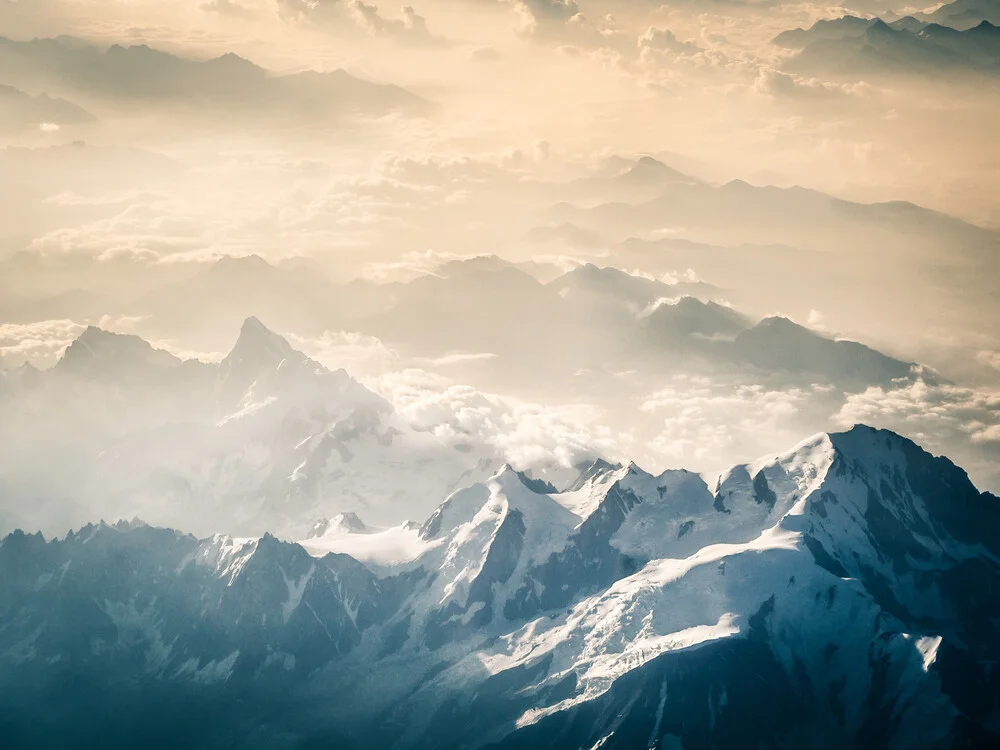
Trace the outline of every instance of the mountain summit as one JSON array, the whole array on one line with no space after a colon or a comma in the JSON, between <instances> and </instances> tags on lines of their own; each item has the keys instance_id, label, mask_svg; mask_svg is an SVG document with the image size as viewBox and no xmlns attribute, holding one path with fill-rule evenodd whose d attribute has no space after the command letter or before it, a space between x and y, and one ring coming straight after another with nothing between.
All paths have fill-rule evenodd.
<instances>
[{"instance_id":1,"label":"mountain summit","mask_svg":"<svg viewBox=\"0 0 1000 750\"><path fill-rule=\"evenodd\" d=\"M140 337L134 335L114 333L95 326L88 326L67 349L57 365L59 371L98 376L105 374L121 374L125 371L133 372L149 369L168 368L182 364L180 360L164 350L154 348Z\"/></svg>"},{"instance_id":2,"label":"mountain summit","mask_svg":"<svg viewBox=\"0 0 1000 750\"><path fill-rule=\"evenodd\" d=\"M812 436L790 450L730 469L710 488L700 476L679 470L652 476L637 466L596 463L563 493L531 481L509 466L449 496L421 527L409 524L382 532L366 529L354 514L343 514L300 546L273 538L194 537L140 524L90 526L53 542L16 532L0 542L0 686L0 711L17 739L136 737L151 732L175 745L210 748L252 734L270 748L302 747L307 740L342 747L745 747L993 747L1000 692L991 667L1000 657L1000 612L993 592L1000 583L1000 499L977 490L960 468L892 432L858 426L846 432ZM121 726L119 708L124 699L144 717L142 729ZM184 708L196 700L218 707L201 719ZM349 548L381 561L374 569L351 557ZM87 722L67 725L65 714L86 710Z\"/></svg>"},{"instance_id":3,"label":"mountain summit","mask_svg":"<svg viewBox=\"0 0 1000 750\"><path fill-rule=\"evenodd\" d=\"M230 372L256 369L263 366L275 366L286 360L301 360L305 357L290 346L286 339L270 330L257 317L249 317L244 321L234 347L223 361L223 367Z\"/></svg>"}]
</instances>

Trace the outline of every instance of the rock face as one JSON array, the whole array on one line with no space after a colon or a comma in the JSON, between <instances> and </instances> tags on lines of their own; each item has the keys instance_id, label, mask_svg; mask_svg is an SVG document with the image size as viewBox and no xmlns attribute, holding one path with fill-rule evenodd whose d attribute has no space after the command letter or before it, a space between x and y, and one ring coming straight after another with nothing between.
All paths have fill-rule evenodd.
<instances>
[{"instance_id":1,"label":"rock face","mask_svg":"<svg viewBox=\"0 0 1000 750\"><path fill-rule=\"evenodd\" d=\"M325 522L323 553L270 537L203 539L137 523L89 526L58 541L16 532L0 543L0 728L15 746L313 747L904 748L995 747L1000 739L1000 680L993 666L1000 655L1000 498L978 492L961 469L892 433L858 426L847 433L815 436L783 454L729 470L710 490L701 477L680 470L653 477L633 465L594 464L563 493L504 467L490 479L452 494L424 524L384 534L351 515ZM377 573L335 547L404 537L408 554L384 558Z\"/></svg>"},{"instance_id":2,"label":"rock face","mask_svg":"<svg viewBox=\"0 0 1000 750\"><path fill-rule=\"evenodd\" d=\"M771 317L750 328L739 333L733 344L737 355L753 365L766 370L780 370L792 373L823 373L833 381L851 387L873 384L888 385L894 380L909 377L914 365L894 359L857 342L828 339L782 317Z\"/></svg>"}]
</instances>

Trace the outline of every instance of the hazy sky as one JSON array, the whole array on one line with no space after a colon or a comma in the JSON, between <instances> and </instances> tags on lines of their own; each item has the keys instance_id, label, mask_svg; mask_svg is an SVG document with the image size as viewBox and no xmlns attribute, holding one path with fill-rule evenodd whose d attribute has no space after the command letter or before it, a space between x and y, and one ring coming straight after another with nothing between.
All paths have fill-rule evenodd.
<instances>
[{"instance_id":1,"label":"hazy sky","mask_svg":"<svg viewBox=\"0 0 1000 750\"><path fill-rule=\"evenodd\" d=\"M881 76L878 71L801 75L787 64L792 52L770 43L778 32L845 14L843 7L805 3L679 3L438 1L400 8L330 0L235 0L176 2L43 0L29 3L5 1L0 31L13 40L69 34L104 43L145 44L187 55L210 57L233 51L274 70L344 69L365 77L406 87L440 105L430 121L392 122L356 135L368 147L356 157L364 165L371 150L486 158L518 150L531 154L542 141L551 159L561 162L588 159L599 153L673 152L709 177L805 185L867 200L908 199L988 224L1000 222L991 198L999 166L989 127L995 113L995 80L955 81L954 76ZM169 144L176 153L220 145L133 115L122 123L103 112L97 116L113 133L98 128L92 140ZM284 134L279 150L318 154L307 133ZM21 142L59 141L67 136L52 130L17 136ZM859 3L858 13L905 8L900 4Z\"/></svg>"}]
</instances>

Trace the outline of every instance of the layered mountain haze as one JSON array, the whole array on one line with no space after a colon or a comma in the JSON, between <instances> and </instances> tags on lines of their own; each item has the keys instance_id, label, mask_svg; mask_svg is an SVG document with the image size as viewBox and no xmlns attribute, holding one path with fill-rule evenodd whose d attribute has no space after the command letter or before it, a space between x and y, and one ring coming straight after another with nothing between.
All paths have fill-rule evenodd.
<instances>
[{"instance_id":1,"label":"layered mountain haze","mask_svg":"<svg viewBox=\"0 0 1000 750\"><path fill-rule=\"evenodd\" d=\"M949 389L949 382L933 370L774 316L759 320L712 299L726 292L704 282L662 281L587 264L543 284L520 269L494 261L401 284L350 284L329 296L338 287L315 276L316 296L299 298L270 279L299 275L251 258L221 261L191 281L228 279L232 270L258 277L288 321L312 307L355 330L295 338L333 366L345 357L368 373L366 387L342 369L328 369L253 318L247 318L231 351L206 360L155 348L139 337L68 323L81 329L51 369L6 370L0 395L11 492L34 501L29 510L11 512L6 522L59 531L94 516L137 513L153 522L209 531L224 522L235 531L290 533L312 517L357 510L379 525L394 526L427 511L429 498L512 457L520 469L565 479L565 472L598 455L616 460L632 456L660 468L686 463L702 471L718 471L735 451L763 450L767 436L751 418L737 424L724 458L676 432L685 425L659 416L673 403L697 398L696 425L717 417L709 409L746 408L788 399L770 419L787 436L840 423L856 402L877 391L908 397L916 388ZM210 295L186 305L209 339L240 308L215 306ZM995 482L988 441L969 449L953 441L936 444L970 460L980 481ZM414 488L404 475L424 466L422 483ZM330 300L368 300L351 308L330 306ZM455 376L472 379L483 391L453 384ZM736 403L707 393L735 388ZM179 308L184 284L168 284ZM663 453L664 439L676 440L674 452ZM450 373L446 381L417 367ZM400 369L398 374L377 374L384 365ZM139 325L156 329L157 315ZM538 426L522 427L527 412Z\"/></svg>"},{"instance_id":2,"label":"layered mountain haze","mask_svg":"<svg viewBox=\"0 0 1000 750\"><path fill-rule=\"evenodd\" d=\"M792 61L794 69L806 71L829 71L840 75L859 72L896 75L940 75L957 68L995 75L1000 67L1000 28L986 20L962 31L935 23L923 23L909 16L890 23L878 18L870 20L847 16L835 21L820 21L808 30L798 29L781 33L774 39L775 44L800 51Z\"/></svg>"},{"instance_id":3,"label":"layered mountain haze","mask_svg":"<svg viewBox=\"0 0 1000 750\"><path fill-rule=\"evenodd\" d=\"M399 8L362 0L0 0L0 747L312 750L426 749L967 750L1000 746L996 594L1000 557L1000 148L1000 19L996 0L959 0L926 7L876 0L827 5L794 1L625 3L608 0L425 1Z\"/></svg>"},{"instance_id":4,"label":"layered mountain haze","mask_svg":"<svg viewBox=\"0 0 1000 750\"><path fill-rule=\"evenodd\" d=\"M98 513L109 515L138 512L163 524L199 517L196 527L206 530L224 525L235 530L294 530L329 508L359 509L377 521L392 520L405 511L418 516L429 509L428 503L463 479L489 468L491 459L484 446L464 451L406 423L386 400L367 389L342 370L330 371L304 355L254 317L246 320L231 352L217 364L180 359L137 338L89 327L68 348L55 367L29 379L15 378L3 395L4 474L14 509L24 506L12 522L52 529Z\"/></svg>"},{"instance_id":5,"label":"layered mountain haze","mask_svg":"<svg viewBox=\"0 0 1000 750\"><path fill-rule=\"evenodd\" d=\"M734 467L710 487L697 475L678 471L652 476L636 466L596 463L565 492L538 486L506 465L485 481L452 494L422 525L405 527L412 539L409 555L398 555L401 531L374 531L352 514L324 522L300 545L273 538L194 537L136 522L90 526L53 541L16 531L0 544L4 608L12 614L3 635L2 680L21 689L3 692L7 735L21 742L57 737L85 706L89 716L85 735L216 748L252 731L263 747L301 747L303 742L352 746L608 746L728 744L744 737L766 746L987 746L996 710L988 664L997 657L990 588L998 573L996 542L1000 498L976 490L961 469L892 433L859 426L845 433L817 435L781 455ZM70 674L79 674L60 710L47 699L48 687ZM369 567L343 552L368 538ZM131 719L122 725L114 708L128 690ZM89 680L102 680L106 689L82 700ZM75 625L46 615L72 611ZM186 722L171 721L195 706Z\"/></svg>"},{"instance_id":6,"label":"layered mountain haze","mask_svg":"<svg viewBox=\"0 0 1000 750\"><path fill-rule=\"evenodd\" d=\"M980 25L984 20L996 26L1000 19L1000 13L995 4L985 0L956 0L952 2L943 4L929 13L919 14L919 18L928 22L933 22L962 30Z\"/></svg>"},{"instance_id":7,"label":"layered mountain haze","mask_svg":"<svg viewBox=\"0 0 1000 750\"><path fill-rule=\"evenodd\" d=\"M326 72L308 71L284 74L273 73L231 52L208 60L186 58L142 44L126 46L115 44L103 49L82 39L66 37L20 41L0 37L0 61L6 79L17 85L57 92L77 92L107 106L123 106L154 102L177 105L189 111L214 110L217 115L233 116L235 109L245 108L263 119L305 115L321 119L357 111L378 113L396 110L424 111L431 103L397 86L376 84L355 77L342 70Z\"/></svg>"}]
</instances>

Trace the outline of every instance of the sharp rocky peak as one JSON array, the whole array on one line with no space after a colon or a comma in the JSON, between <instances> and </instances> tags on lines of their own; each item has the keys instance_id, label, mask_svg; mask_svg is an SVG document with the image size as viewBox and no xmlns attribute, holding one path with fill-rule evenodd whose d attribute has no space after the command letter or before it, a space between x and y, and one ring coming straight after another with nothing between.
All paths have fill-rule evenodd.
<instances>
[{"instance_id":1,"label":"sharp rocky peak","mask_svg":"<svg viewBox=\"0 0 1000 750\"><path fill-rule=\"evenodd\" d=\"M235 361L250 358L257 360L266 360L275 362L294 357L305 357L291 346L285 338L266 327L258 318L251 316L244 321L235 345L224 361Z\"/></svg>"}]
</instances>

